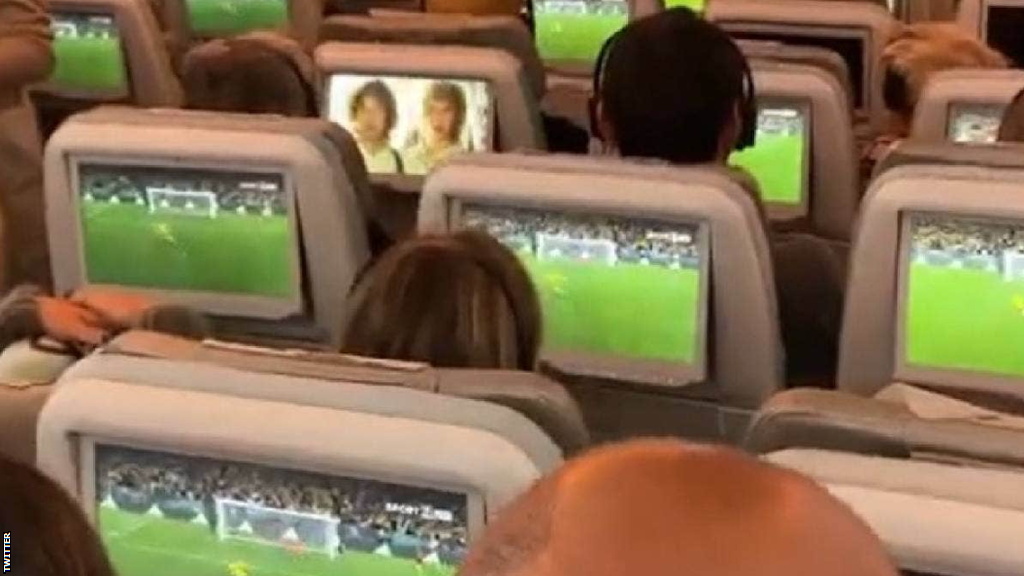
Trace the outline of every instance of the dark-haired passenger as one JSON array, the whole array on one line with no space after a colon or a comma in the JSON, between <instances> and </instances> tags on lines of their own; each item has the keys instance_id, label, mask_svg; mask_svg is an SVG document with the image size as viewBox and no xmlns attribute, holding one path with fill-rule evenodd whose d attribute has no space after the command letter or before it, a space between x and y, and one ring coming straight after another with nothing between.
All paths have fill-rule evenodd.
<instances>
[{"instance_id":1,"label":"dark-haired passenger","mask_svg":"<svg viewBox=\"0 0 1024 576\"><path fill-rule=\"evenodd\" d=\"M398 152L390 144L391 133L397 122L397 105L394 95L384 82L375 80L365 84L354 93L349 104L349 112L355 138L369 172L389 174L404 172L403 160Z\"/></svg>"},{"instance_id":2,"label":"dark-haired passenger","mask_svg":"<svg viewBox=\"0 0 1024 576\"><path fill-rule=\"evenodd\" d=\"M755 102L746 59L736 43L722 29L686 8L676 8L634 21L610 40L596 74L593 122L607 152L627 157L653 158L678 165L705 165L726 167L730 154L741 146L743 135L753 129L745 124L756 120ZM770 234L783 340L786 348L787 382L798 384L829 386L836 368L843 293L842 266L825 242L806 234ZM752 180L747 188L767 230L770 226Z\"/></svg>"},{"instance_id":3,"label":"dark-haired passenger","mask_svg":"<svg viewBox=\"0 0 1024 576\"><path fill-rule=\"evenodd\" d=\"M456 83L440 81L430 85L423 100L423 124L420 129L418 141L405 151L404 160L407 172L413 174L425 174L438 164L454 155L465 151L460 141L467 115L467 99L462 89Z\"/></svg>"}]
</instances>

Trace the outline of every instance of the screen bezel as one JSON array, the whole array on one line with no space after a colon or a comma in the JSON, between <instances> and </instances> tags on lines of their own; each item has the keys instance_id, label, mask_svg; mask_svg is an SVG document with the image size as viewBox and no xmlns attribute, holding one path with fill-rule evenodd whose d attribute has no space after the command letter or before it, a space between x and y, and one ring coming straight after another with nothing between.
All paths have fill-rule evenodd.
<instances>
[{"instance_id":1,"label":"screen bezel","mask_svg":"<svg viewBox=\"0 0 1024 576\"><path fill-rule=\"evenodd\" d=\"M804 116L804 139L805 143L802 162L803 169L801 179L801 201L796 204L790 204L770 202L765 199L759 181L758 186L761 199L771 220L783 220L807 216L810 212L811 202L812 167L814 146L813 103L808 99L767 97L758 99L757 106L759 115L762 108L786 108L798 110ZM744 169L748 174L756 180L756 176L748 170Z\"/></svg>"},{"instance_id":2,"label":"screen bezel","mask_svg":"<svg viewBox=\"0 0 1024 576\"><path fill-rule=\"evenodd\" d=\"M996 50L1002 53L1002 47L992 45L989 36L989 22L992 8L1016 8L1024 12L1024 3L1019 0L984 0L982 5L980 27L979 33L982 41L991 46ZM1024 61L1016 62L1016 59L1008 55L1007 58L1011 63L1011 67L1015 62L1019 66L1024 66ZM1019 55L1024 59L1024 53Z\"/></svg>"},{"instance_id":3,"label":"screen bezel","mask_svg":"<svg viewBox=\"0 0 1024 576\"><path fill-rule=\"evenodd\" d=\"M954 134L955 121L960 114L971 109L988 108L1002 108L1002 112L998 115L1000 124L1005 113L1006 107L1003 103L995 101L975 101L971 102L961 101L952 101L947 105L946 126L946 140L954 144L967 145L991 144L998 141L998 127L996 137L992 142L985 142L955 141Z\"/></svg>"},{"instance_id":4,"label":"screen bezel","mask_svg":"<svg viewBox=\"0 0 1024 576\"><path fill-rule=\"evenodd\" d=\"M588 76L593 74L597 55L594 60L578 59L545 59L541 53L538 34L536 33L538 13L536 5L545 0L528 0L532 17L533 35L533 43L538 54L546 65L557 70L562 70L574 76ZM627 20L623 27L627 26L634 20L637 11L634 0L625 0L628 9Z\"/></svg>"},{"instance_id":5,"label":"screen bezel","mask_svg":"<svg viewBox=\"0 0 1024 576\"><path fill-rule=\"evenodd\" d=\"M906 210L899 213L899 241L898 250L895 319L896 323L894 380L925 384L938 388L968 389L989 392L1005 392L1008 387L1019 386L1022 379L993 372L925 366L912 364L907 357L907 320L911 239L910 221L915 217L948 218L977 221L982 223L1022 225L1020 221L983 214L972 213L954 214L932 210Z\"/></svg>"},{"instance_id":6,"label":"screen bezel","mask_svg":"<svg viewBox=\"0 0 1024 576\"><path fill-rule=\"evenodd\" d=\"M287 20L277 27L265 28L259 27L240 32L227 31L223 30L209 31L200 31L195 28L192 13L190 0L178 0L181 4L181 12L183 17L184 27L189 38L195 41L207 41L220 38L228 38L234 36L242 35L258 31L281 31L289 28L294 19L293 4L291 0L279 0L285 4L287 13ZM232 0L236 2L239 0Z\"/></svg>"},{"instance_id":7,"label":"screen bezel","mask_svg":"<svg viewBox=\"0 0 1024 576\"><path fill-rule=\"evenodd\" d=\"M875 65L871 58L872 46L871 42L872 30L856 26L807 25L759 22L746 20L723 20L718 22L727 32L738 40L744 40L743 34L765 34L782 37L789 36L808 38L831 38L860 41L862 46L862 77L860 81L860 106L856 108L858 111L871 110L874 99L872 81ZM845 63L851 76L852 88L856 89L857 81L853 77L853 70L840 53L839 55ZM790 44L782 38L777 38L773 41L786 45Z\"/></svg>"},{"instance_id":8,"label":"screen bezel","mask_svg":"<svg viewBox=\"0 0 1024 576\"><path fill-rule=\"evenodd\" d=\"M63 5L59 3L54 3L49 10L52 22L54 15L96 16L109 17L118 33L118 39L125 75L125 85L123 90L83 89L79 88L69 89L61 86L50 78L40 87L45 92L76 100L98 100L118 102L133 100L133 84L132 65L122 20L117 10L87 5Z\"/></svg>"},{"instance_id":9,"label":"screen bezel","mask_svg":"<svg viewBox=\"0 0 1024 576\"><path fill-rule=\"evenodd\" d=\"M338 68L323 73L324 88L322 92L321 113L322 118L348 131L345 125L331 118L332 87L334 76L360 77L369 80L384 78L391 78L432 81L479 82L485 85L489 104L488 125L485 140L490 146L489 150L468 152L459 155L483 152L501 152L498 137L499 132L498 121L498 105L497 90L492 79L465 75L445 75L433 73L391 72L371 72ZM367 170L371 183L388 186L400 192L419 194L424 181L429 174L400 174L372 173Z\"/></svg>"},{"instance_id":10,"label":"screen bezel","mask_svg":"<svg viewBox=\"0 0 1024 576\"><path fill-rule=\"evenodd\" d=\"M466 497L468 538L470 542L480 535L485 525L487 511L484 498L478 491L468 486L457 486L410 480L397 474L364 468L324 465L303 465L291 459L275 461L272 457L245 454L217 448L173 445L169 442L143 443L133 440L107 436L81 436L79 443L79 460L78 481L85 515L91 525L99 532L98 515L99 503L96 499L96 446L104 446L154 452L185 458L200 458L260 466L282 470L397 484L407 487L428 489L448 492Z\"/></svg>"},{"instance_id":11,"label":"screen bezel","mask_svg":"<svg viewBox=\"0 0 1024 576\"><path fill-rule=\"evenodd\" d=\"M698 305L694 362L671 361L622 357L586 352L552 351L541 348L539 361L567 374L610 379L616 381L670 388L674 388L704 381L707 375L708 336L711 300L710 295L711 282L712 236L709 223L705 219L694 216L674 216L642 211L627 215L601 206L585 207L565 202L535 202L522 201L515 204L482 198L453 198L448 201L448 230L462 229L462 216L466 208L521 210L533 210L574 215L595 216L652 221L667 224L685 224L697 227L699 240L704 247L704 256L701 260L699 298L703 305Z\"/></svg>"},{"instance_id":12,"label":"screen bezel","mask_svg":"<svg viewBox=\"0 0 1024 576\"><path fill-rule=\"evenodd\" d=\"M303 311L305 289L302 268L303 255L301 247L303 242L298 212L298 200L294 177L287 167L249 164L240 162L217 163L205 160L187 160L181 157L163 158L142 156L110 157L86 154L75 155L70 160L70 185L69 191L74 216L71 230L77 241L75 257L79 272L80 284L111 289L121 292L143 295L159 302L184 305L211 314L220 316L277 320L296 315ZM194 290L182 290L112 284L94 284L90 282L85 253L86 252L79 168L81 164L120 167L195 170L206 170L216 172L237 172L280 176L284 185L290 230L293 240L291 274L294 289L291 297L276 297Z\"/></svg>"}]
</instances>

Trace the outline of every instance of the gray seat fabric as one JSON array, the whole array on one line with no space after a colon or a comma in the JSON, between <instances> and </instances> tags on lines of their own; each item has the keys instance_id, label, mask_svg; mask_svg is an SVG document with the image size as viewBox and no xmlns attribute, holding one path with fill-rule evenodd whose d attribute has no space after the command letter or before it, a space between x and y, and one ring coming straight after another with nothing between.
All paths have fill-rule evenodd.
<instances>
[{"instance_id":1,"label":"gray seat fabric","mask_svg":"<svg viewBox=\"0 0 1024 576\"><path fill-rule=\"evenodd\" d=\"M924 455L950 460L975 461L1024 467L1024 428L998 424L999 417L990 411L966 410L957 400L920 390L908 396L897 397L897 390L882 398L867 398L844 392L806 389L798 389L780 393L767 402L752 420L744 445L751 452L763 454L789 448L814 448L908 459ZM944 406L943 413L936 413L935 406ZM1011 425L1016 417L1007 415Z\"/></svg>"},{"instance_id":2,"label":"gray seat fabric","mask_svg":"<svg viewBox=\"0 0 1024 576\"><path fill-rule=\"evenodd\" d=\"M534 95L538 100L544 97L546 89L546 76L544 67L529 31L521 21L513 17L498 16L474 17L460 15L418 14L414 16L389 15L385 16L342 15L328 17L322 24L320 30L320 42L335 41L351 43L380 43L438 45L457 45L504 50L521 62Z\"/></svg>"},{"instance_id":3,"label":"gray seat fabric","mask_svg":"<svg viewBox=\"0 0 1024 576\"><path fill-rule=\"evenodd\" d=\"M69 372L70 378L127 378L131 381L163 383L164 378L148 371L162 372L174 363L214 366L258 374L276 375L361 385L410 388L436 394L485 401L505 406L524 415L546 432L565 454L573 454L589 445L589 437L576 403L561 386L535 374L492 370L435 369L417 364L379 361L336 354L292 351L283 352L210 342L201 343L148 332L133 332L120 336L97 357L84 361Z\"/></svg>"}]
</instances>

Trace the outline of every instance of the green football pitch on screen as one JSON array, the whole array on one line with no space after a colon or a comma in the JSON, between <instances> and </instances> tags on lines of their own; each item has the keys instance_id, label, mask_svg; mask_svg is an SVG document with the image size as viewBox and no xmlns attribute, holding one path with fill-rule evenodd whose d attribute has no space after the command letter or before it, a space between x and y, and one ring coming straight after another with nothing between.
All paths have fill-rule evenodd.
<instances>
[{"instance_id":1,"label":"green football pitch on screen","mask_svg":"<svg viewBox=\"0 0 1024 576\"><path fill-rule=\"evenodd\" d=\"M192 32L200 36L233 35L255 30L280 28L286 25L289 19L289 10L287 0L186 0Z\"/></svg>"},{"instance_id":2,"label":"green football pitch on screen","mask_svg":"<svg viewBox=\"0 0 1024 576\"><path fill-rule=\"evenodd\" d=\"M686 7L698 12L703 12L706 4L706 0L665 0L665 7L669 8Z\"/></svg>"},{"instance_id":3,"label":"green football pitch on screen","mask_svg":"<svg viewBox=\"0 0 1024 576\"><path fill-rule=\"evenodd\" d=\"M805 141L801 135L771 134L759 132L756 146L733 153L730 158L730 163L743 168L751 174L759 184L762 200L767 203L791 205L798 205L802 203L805 153Z\"/></svg>"},{"instance_id":4,"label":"green football pitch on screen","mask_svg":"<svg viewBox=\"0 0 1024 576\"><path fill-rule=\"evenodd\" d=\"M175 520L147 514L137 514L102 505L99 511L100 533L117 573L122 576L326 576L338 574L356 576L453 576L456 568L444 565L421 564L416 561L376 554L348 551L333 558L322 552L235 539L221 541L207 523Z\"/></svg>"},{"instance_id":5,"label":"green football pitch on screen","mask_svg":"<svg viewBox=\"0 0 1024 576\"><path fill-rule=\"evenodd\" d=\"M628 15L594 14L546 14L536 14L535 26L538 49L542 58L546 60L595 61L600 50L605 41L628 23Z\"/></svg>"},{"instance_id":6,"label":"green football pitch on screen","mask_svg":"<svg viewBox=\"0 0 1024 576\"><path fill-rule=\"evenodd\" d=\"M696 356L700 287L700 269L619 262L612 264L585 262L567 258L538 258L531 253L519 251L519 256L527 268L541 297L544 319L544 346L549 349L614 355L640 359L693 362Z\"/></svg>"},{"instance_id":7,"label":"green football pitch on screen","mask_svg":"<svg viewBox=\"0 0 1024 576\"><path fill-rule=\"evenodd\" d=\"M1021 349L1024 338L1024 280L1006 280L998 271L951 267L915 262L909 267L909 289L906 297L905 356L909 364L923 367L985 372L1024 378L1024 354Z\"/></svg>"},{"instance_id":8,"label":"green football pitch on screen","mask_svg":"<svg viewBox=\"0 0 1024 576\"><path fill-rule=\"evenodd\" d=\"M68 90L115 92L128 90L128 82L126 65L120 40L116 37L105 38L73 37L62 37L58 35L52 43L56 66L50 80L63 89Z\"/></svg>"},{"instance_id":9,"label":"green football pitch on screen","mask_svg":"<svg viewBox=\"0 0 1024 576\"><path fill-rule=\"evenodd\" d=\"M82 204L86 270L90 283L174 290L183 290L274 297L291 297L296 287L291 275L295 267L292 261L295 248L287 215L266 215L220 212L214 217L156 211L152 214L145 205L82 198Z\"/></svg>"}]
</instances>

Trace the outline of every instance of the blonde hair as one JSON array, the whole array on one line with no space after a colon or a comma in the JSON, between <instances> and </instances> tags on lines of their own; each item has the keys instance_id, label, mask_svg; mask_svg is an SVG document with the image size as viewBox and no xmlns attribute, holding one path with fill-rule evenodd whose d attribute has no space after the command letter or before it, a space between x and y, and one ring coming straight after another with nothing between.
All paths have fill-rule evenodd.
<instances>
[{"instance_id":1,"label":"blonde hair","mask_svg":"<svg viewBox=\"0 0 1024 576\"><path fill-rule=\"evenodd\" d=\"M884 51L881 61L888 74L886 104L894 113L911 116L930 76L939 71L957 68L1007 68L1009 63L1006 57L983 43L955 24L930 22L906 26L892 39ZM902 84L896 92L898 96L890 96L890 82Z\"/></svg>"},{"instance_id":2,"label":"blonde hair","mask_svg":"<svg viewBox=\"0 0 1024 576\"><path fill-rule=\"evenodd\" d=\"M405 241L386 252L361 280L350 295L342 351L347 353L374 357L426 362L437 367L454 367L533 370L540 341L540 309L537 294L526 272L514 254L490 236L476 231L464 231L448 236L427 236Z\"/></svg>"}]
</instances>

